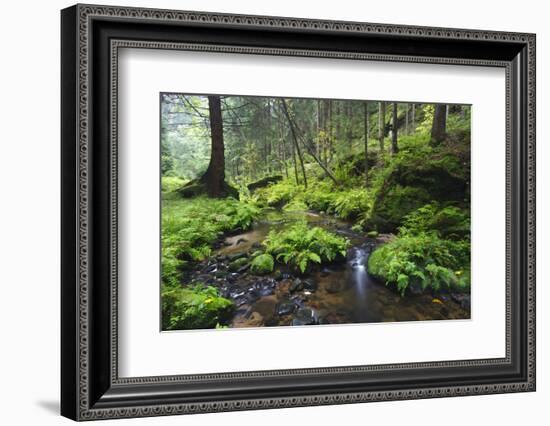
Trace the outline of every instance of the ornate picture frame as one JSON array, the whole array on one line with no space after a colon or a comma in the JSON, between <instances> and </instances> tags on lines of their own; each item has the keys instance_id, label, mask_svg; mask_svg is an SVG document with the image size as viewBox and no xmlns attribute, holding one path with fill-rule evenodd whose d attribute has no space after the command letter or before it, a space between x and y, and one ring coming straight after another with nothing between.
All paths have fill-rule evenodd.
<instances>
[{"instance_id":1,"label":"ornate picture frame","mask_svg":"<svg viewBox=\"0 0 550 426\"><path fill-rule=\"evenodd\" d=\"M62 267L61 298L62 336L61 415L77 420L151 416L256 409L530 391L535 391L535 35L531 34L254 16L88 5L76 5L61 11L62 97ZM506 256L506 354L504 358L242 372L123 378L118 375L117 218L117 127L118 49L124 47L171 50L186 50L380 61L501 67L506 71Z\"/></svg>"}]
</instances>

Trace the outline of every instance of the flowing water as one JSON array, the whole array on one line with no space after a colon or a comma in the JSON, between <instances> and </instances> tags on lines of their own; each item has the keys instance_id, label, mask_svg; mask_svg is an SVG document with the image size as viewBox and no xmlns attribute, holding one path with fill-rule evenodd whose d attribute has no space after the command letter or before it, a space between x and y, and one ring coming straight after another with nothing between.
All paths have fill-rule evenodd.
<instances>
[{"instance_id":1,"label":"flowing water","mask_svg":"<svg viewBox=\"0 0 550 426\"><path fill-rule=\"evenodd\" d=\"M237 327L361 323L453 319L470 319L469 296L450 294L424 294L401 296L394 290L379 282L368 274L367 265L369 254L390 235L373 239L352 231L350 224L326 215L300 211L294 212L284 212L275 209L267 211L251 230L225 238L210 261L202 265L191 278L218 287L223 295L233 300L238 307L230 326ZM245 259L259 247L271 229L281 229L298 220L304 219L312 226L319 226L348 238L351 243L345 262L335 263L319 267L307 276L299 276L287 269L283 268L267 276L261 277L250 274L244 260L241 269L230 271L228 265L236 259Z\"/></svg>"}]
</instances>

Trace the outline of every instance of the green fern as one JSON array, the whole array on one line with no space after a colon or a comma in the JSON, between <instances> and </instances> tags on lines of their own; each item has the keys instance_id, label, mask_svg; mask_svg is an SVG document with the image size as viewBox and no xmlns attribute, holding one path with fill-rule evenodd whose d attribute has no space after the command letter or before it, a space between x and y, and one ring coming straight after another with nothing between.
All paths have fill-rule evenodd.
<instances>
[{"instance_id":1,"label":"green fern","mask_svg":"<svg viewBox=\"0 0 550 426\"><path fill-rule=\"evenodd\" d=\"M308 266L312 263L318 263L331 262L335 260L339 257L344 257L349 243L347 239L329 232L319 227L315 227L309 228L306 222L304 221L295 224L291 227L281 231L271 231L265 241L266 251L274 256L277 261L294 266L303 273L307 270Z\"/></svg>"}]
</instances>

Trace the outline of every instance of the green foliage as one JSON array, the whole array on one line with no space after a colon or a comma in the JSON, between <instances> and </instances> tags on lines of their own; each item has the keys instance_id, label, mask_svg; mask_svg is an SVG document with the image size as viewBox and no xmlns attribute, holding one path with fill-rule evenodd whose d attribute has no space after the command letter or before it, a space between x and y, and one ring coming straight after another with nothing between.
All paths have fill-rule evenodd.
<instances>
[{"instance_id":1,"label":"green foliage","mask_svg":"<svg viewBox=\"0 0 550 426\"><path fill-rule=\"evenodd\" d=\"M267 274L272 272L274 268L274 258L270 254L264 253L259 255L255 257L251 263L251 272L258 275L262 275Z\"/></svg>"},{"instance_id":2,"label":"green foliage","mask_svg":"<svg viewBox=\"0 0 550 426\"><path fill-rule=\"evenodd\" d=\"M425 134L429 134L431 131L434 116L435 108L433 104L427 104L422 106L423 115L423 119L417 124L416 131L417 132Z\"/></svg>"},{"instance_id":3,"label":"green foliage","mask_svg":"<svg viewBox=\"0 0 550 426\"><path fill-rule=\"evenodd\" d=\"M470 245L468 241L452 241L439 238L435 233L421 233L414 235L404 235L396 238L390 242L379 247L370 255L368 263L368 270L370 274L381 279L388 284L395 284L400 294L404 295L408 287L414 284L423 290L430 288L436 291L443 288L450 289L464 289L469 283L469 278L463 278L466 273L469 277L469 266L466 272L464 266L469 265Z\"/></svg>"},{"instance_id":4,"label":"green foliage","mask_svg":"<svg viewBox=\"0 0 550 426\"><path fill-rule=\"evenodd\" d=\"M368 267L371 274L380 278L386 282L396 284L398 291L403 295L410 284L414 285L423 290L430 289L437 291L444 289L451 289L455 291L468 291L470 284L470 243L469 239L470 227L469 211L452 206L444 206L436 202L432 202L417 209L405 216L397 238L375 250L371 255L369 259Z\"/></svg>"},{"instance_id":5,"label":"green foliage","mask_svg":"<svg viewBox=\"0 0 550 426\"><path fill-rule=\"evenodd\" d=\"M297 186L290 180L284 180L259 189L255 191L256 200L262 205L282 207L293 199L296 194L301 190L301 187Z\"/></svg>"},{"instance_id":6,"label":"green foliage","mask_svg":"<svg viewBox=\"0 0 550 426\"><path fill-rule=\"evenodd\" d=\"M455 153L446 149L434 149L424 144L414 149L401 151L395 157L389 158L384 167L379 169L373 174L372 191L374 200L371 209L366 213L364 222L367 228L374 228L382 232L394 232L402 223L404 217L413 211L434 200L444 203L453 202L463 204L467 202L467 187L466 183L469 178L469 172L460 157ZM421 143L410 139L411 144Z\"/></svg>"},{"instance_id":7,"label":"green foliage","mask_svg":"<svg viewBox=\"0 0 550 426\"><path fill-rule=\"evenodd\" d=\"M364 188L358 188L352 189L337 194L334 201L334 205L333 209L338 216L344 219L348 219L357 218L362 213L368 210L372 202L372 199L368 191Z\"/></svg>"},{"instance_id":8,"label":"green foliage","mask_svg":"<svg viewBox=\"0 0 550 426\"><path fill-rule=\"evenodd\" d=\"M377 201L369 219L367 222L369 227L373 227L382 232L390 232L397 228L405 215L426 203L430 201L430 195L424 188L395 185L386 191L383 197Z\"/></svg>"},{"instance_id":9,"label":"green foliage","mask_svg":"<svg viewBox=\"0 0 550 426\"><path fill-rule=\"evenodd\" d=\"M400 229L400 234L416 234L422 232L435 231L439 237L459 240L469 238L470 232L470 216L468 211L454 206L441 206L437 201L423 206L412 212L404 218L403 225Z\"/></svg>"},{"instance_id":10,"label":"green foliage","mask_svg":"<svg viewBox=\"0 0 550 426\"><path fill-rule=\"evenodd\" d=\"M216 328L220 325L225 323L229 320L234 308L233 302L220 296L217 289L212 287L199 284L192 287L171 287L163 286L162 291L162 330L196 329Z\"/></svg>"},{"instance_id":11,"label":"green foliage","mask_svg":"<svg viewBox=\"0 0 550 426\"><path fill-rule=\"evenodd\" d=\"M291 212L302 212L307 210L308 206L301 200L296 198L285 205L283 209L286 211Z\"/></svg>"},{"instance_id":12,"label":"green foliage","mask_svg":"<svg viewBox=\"0 0 550 426\"><path fill-rule=\"evenodd\" d=\"M328 181L315 181L310 186L307 191L302 195L305 203L310 209L327 213L332 213L336 197L333 185Z\"/></svg>"},{"instance_id":13,"label":"green foliage","mask_svg":"<svg viewBox=\"0 0 550 426\"><path fill-rule=\"evenodd\" d=\"M163 176L161 179L161 187L162 193L167 193L172 192L178 189L183 186L186 182L185 180L179 177L175 176Z\"/></svg>"},{"instance_id":14,"label":"green foliage","mask_svg":"<svg viewBox=\"0 0 550 426\"><path fill-rule=\"evenodd\" d=\"M210 246L215 241L225 232L237 229L245 230L249 228L259 213L259 209L255 205L238 201L232 198L220 199L211 199L203 197L191 199L175 199L163 200L162 215L162 278L164 283L170 285L178 284L179 271L186 267L188 261L200 261L210 255Z\"/></svg>"},{"instance_id":15,"label":"green foliage","mask_svg":"<svg viewBox=\"0 0 550 426\"><path fill-rule=\"evenodd\" d=\"M320 263L333 261L346 255L346 250L349 245L349 241L345 238L338 236L319 227L309 228L306 222L299 222L282 231L271 231L264 242L267 252L273 255L277 260L295 267L304 273L311 263Z\"/></svg>"}]
</instances>

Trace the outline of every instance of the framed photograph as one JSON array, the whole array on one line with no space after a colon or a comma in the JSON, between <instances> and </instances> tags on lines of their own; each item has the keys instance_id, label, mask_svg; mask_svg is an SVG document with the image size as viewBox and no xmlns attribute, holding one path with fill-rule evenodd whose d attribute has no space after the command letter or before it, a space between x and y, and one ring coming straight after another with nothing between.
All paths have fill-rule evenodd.
<instances>
[{"instance_id":1,"label":"framed photograph","mask_svg":"<svg viewBox=\"0 0 550 426\"><path fill-rule=\"evenodd\" d=\"M532 34L85 5L77 5L61 11L62 89L62 369L61 413L74 420L132 417L530 391L535 391L535 38Z\"/></svg>"}]
</instances>

